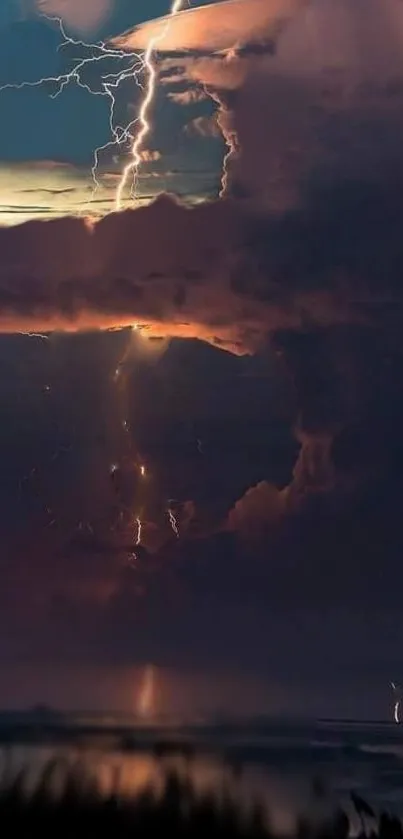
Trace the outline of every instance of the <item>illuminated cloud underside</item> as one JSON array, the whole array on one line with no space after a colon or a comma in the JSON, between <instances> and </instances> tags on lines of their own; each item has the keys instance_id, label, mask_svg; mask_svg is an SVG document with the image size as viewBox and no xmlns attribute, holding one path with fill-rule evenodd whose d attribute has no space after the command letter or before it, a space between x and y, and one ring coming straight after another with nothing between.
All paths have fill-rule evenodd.
<instances>
[{"instance_id":1,"label":"illuminated cloud underside","mask_svg":"<svg viewBox=\"0 0 403 839\"><path fill-rule=\"evenodd\" d=\"M169 51L202 49L205 53L230 49L236 46L265 41L277 32L279 22L288 18L298 9L306 5L306 0L266 0L227 0L210 6L186 10L178 14L160 44L161 50ZM155 37L159 30L165 26L166 17L155 21L150 21L114 39L113 43L120 48L131 50L145 48L150 37Z\"/></svg>"},{"instance_id":2,"label":"illuminated cloud underside","mask_svg":"<svg viewBox=\"0 0 403 839\"><path fill-rule=\"evenodd\" d=\"M297 328L308 318L322 324L361 322L366 316L366 292L357 294L353 308L348 291L341 295L336 281L324 289L312 289L310 281L305 288L302 275L299 291L278 276L269 294L269 279L278 259L292 260L286 270L300 273L300 265L294 264L288 240L281 245L282 220L250 214L234 201L202 203L190 209L164 195L146 208L108 215L94 226L74 218L43 222L31 222L20 226L0 229L0 247L3 257L0 273L0 329L6 332L87 329L121 327L136 323L146 327L149 335L197 337L226 347L237 353L252 352L266 341L269 333L277 328ZM263 239L247 238L260 222ZM270 235L272 248L266 250L266 241ZM360 297L365 305L361 312Z\"/></svg>"},{"instance_id":3,"label":"illuminated cloud underside","mask_svg":"<svg viewBox=\"0 0 403 839\"><path fill-rule=\"evenodd\" d=\"M4 257L0 271L0 329L5 332L38 330L71 330L122 327L138 322L145 326L148 335L197 337L219 342L237 352L251 351L267 329L262 319L262 307L252 300L248 301L231 290L231 278L237 246L241 239L245 215L230 203L200 204L191 210L163 196L146 208L107 216L93 227L84 220L69 218L47 222L33 222L17 227L0 229L0 246Z\"/></svg>"}]
</instances>

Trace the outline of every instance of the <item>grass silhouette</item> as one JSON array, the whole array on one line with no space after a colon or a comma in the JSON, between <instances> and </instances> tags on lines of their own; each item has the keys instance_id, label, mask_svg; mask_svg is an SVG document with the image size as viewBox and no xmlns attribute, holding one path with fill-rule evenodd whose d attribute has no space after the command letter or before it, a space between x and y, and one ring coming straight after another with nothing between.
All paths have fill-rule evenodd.
<instances>
[{"instance_id":1,"label":"grass silhouette","mask_svg":"<svg viewBox=\"0 0 403 839\"><path fill-rule=\"evenodd\" d=\"M157 792L151 787L132 797L120 794L118 777L110 792L104 794L97 783L83 767L63 767L60 760L54 759L46 764L34 789L28 792L27 769L22 770L12 780L4 778L0 790L0 833L23 839L34 837L58 839L74 839L98 837L152 839L162 836L185 839L280 839L270 828L264 809L257 804L246 811L230 794L198 793L190 781L181 779L175 772L167 771L162 790ZM384 813L377 817L367 803L352 793L351 800L361 825L359 839L403 839L403 829L399 819ZM306 818L297 820L293 839L347 839L351 833L349 817L342 810L338 810L319 824ZM64 778L60 786L61 769Z\"/></svg>"}]
</instances>

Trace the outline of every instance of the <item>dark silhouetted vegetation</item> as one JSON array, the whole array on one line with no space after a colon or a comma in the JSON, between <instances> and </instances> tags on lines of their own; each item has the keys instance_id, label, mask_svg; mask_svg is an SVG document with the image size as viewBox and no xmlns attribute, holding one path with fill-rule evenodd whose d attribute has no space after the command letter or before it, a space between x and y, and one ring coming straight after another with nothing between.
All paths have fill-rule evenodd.
<instances>
[{"instance_id":1,"label":"dark silhouetted vegetation","mask_svg":"<svg viewBox=\"0 0 403 839\"><path fill-rule=\"evenodd\" d=\"M212 792L201 794L196 792L191 782L183 779L173 772L167 772L163 786L159 791L150 788L133 797L121 794L119 775L108 793L103 793L99 785L82 767L64 768L60 761L54 760L47 764L34 788L29 790L27 770L23 770L11 780L4 778L0 792L0 829L2 837L10 835L23 839L34 837L61 839L75 839L107 836L116 839L120 837L167 837L201 839L276 839L263 808L258 805L245 809L225 789L216 795ZM378 817L365 801L352 793L351 802L361 824L360 839L403 839L402 823L385 812ZM349 819L341 809L330 817L319 822L306 818L296 821L294 839L347 839L351 831Z\"/></svg>"}]
</instances>

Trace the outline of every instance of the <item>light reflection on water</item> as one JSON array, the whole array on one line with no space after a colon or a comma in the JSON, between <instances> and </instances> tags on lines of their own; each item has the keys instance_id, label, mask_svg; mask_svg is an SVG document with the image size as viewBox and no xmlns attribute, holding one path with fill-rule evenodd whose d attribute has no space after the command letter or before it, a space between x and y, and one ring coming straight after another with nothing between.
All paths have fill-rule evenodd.
<instances>
[{"instance_id":1,"label":"light reflection on water","mask_svg":"<svg viewBox=\"0 0 403 839\"><path fill-rule=\"evenodd\" d=\"M375 809L386 808L403 817L403 730L398 727L352 727L328 726L303 727L279 726L274 724L242 726L219 725L193 728L133 727L125 730L100 726L77 733L73 724L67 743L60 734L59 745L37 737L35 745L19 745L15 742L0 749L0 778L8 779L17 777L22 769L26 770L23 781L28 792L35 788L50 760L58 759L57 769L51 776L51 786L56 796L64 782L66 771L73 768L85 782L93 778L102 793L117 791L123 795L135 796L150 788L157 796L163 789L167 773L173 770L181 779L190 781L197 795L212 792L218 797L229 794L246 809L258 799L266 809L272 826L279 832L290 832L298 815L320 816L339 803L352 815L348 804L350 791L355 790L365 797ZM330 792L324 800L319 801L312 795L312 779L322 778ZM179 744L175 751L161 751L160 745ZM179 752L182 746L189 747L186 753Z\"/></svg>"},{"instance_id":2,"label":"light reflection on water","mask_svg":"<svg viewBox=\"0 0 403 839\"><path fill-rule=\"evenodd\" d=\"M263 805L272 825L281 832L289 832L295 823L296 802L291 803L290 792L277 779L259 767L247 766L240 771L214 756L197 756L189 758L178 755L171 755L161 758L150 752L127 754L112 750L73 748L64 749L48 747L14 745L0 750L0 776L7 782L20 776L27 794L34 792L51 761L56 761L56 767L50 776L48 788L56 798L63 788L67 772L72 769L82 778L83 784L95 781L100 793L106 795L113 792L132 797L151 789L157 797L162 794L167 774L173 772L179 779L190 781L197 796L212 792L218 801L230 795L246 813L257 800Z\"/></svg>"}]
</instances>

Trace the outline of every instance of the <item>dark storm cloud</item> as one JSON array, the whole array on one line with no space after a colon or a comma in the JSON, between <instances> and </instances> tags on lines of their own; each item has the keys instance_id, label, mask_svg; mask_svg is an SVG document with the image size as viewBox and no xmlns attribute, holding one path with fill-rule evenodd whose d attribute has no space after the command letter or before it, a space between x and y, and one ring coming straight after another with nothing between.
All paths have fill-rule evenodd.
<instances>
[{"instance_id":1,"label":"dark storm cloud","mask_svg":"<svg viewBox=\"0 0 403 839\"><path fill-rule=\"evenodd\" d=\"M376 672L373 678L390 679L389 670L401 665L400 594L402 537L401 434L403 411L402 293L400 279L403 267L402 131L396 67L392 89L381 75L377 83L358 72L359 84L350 88L351 74L339 81L319 63L315 84L302 73L311 54L305 26L295 35L288 65L270 73L277 56L265 57L263 65L242 60L186 62L188 83L204 82L215 97L221 126L238 140L236 152L228 161L228 199L188 209L166 196L140 210L111 216L93 227L78 219L1 229L0 324L3 330L104 327L140 321L154 334L194 336L222 344L237 353L271 347L293 394L293 427L299 449L293 466L269 475L270 466L234 478L229 463L206 446L191 468L205 479L180 540L170 537L158 550L141 556L136 571L120 563L120 549L101 535L72 537L67 581L63 564L55 586L48 554L45 588L39 579L29 614L35 630L18 642L26 654L54 660L64 654L84 660L133 661L240 666L288 680L291 673L312 684ZM179 489L182 477L178 458L169 459L164 437L157 434L160 457ZM256 428L246 419L233 443L233 452L246 451ZM96 490L93 505L109 494L98 465L88 491ZM237 407L234 403L219 441L220 453L229 440ZM213 357L192 377L205 383L219 364ZM161 415L178 397L178 387L162 405L154 400ZM200 515L213 495L218 509L212 517ZM141 416L141 395L134 386L135 416ZM329 36L320 41L322 56L332 50ZM178 358L175 366L183 373L185 358ZM213 391L225 390L220 379ZM112 552L113 569L106 561Z\"/></svg>"},{"instance_id":2,"label":"dark storm cloud","mask_svg":"<svg viewBox=\"0 0 403 839\"><path fill-rule=\"evenodd\" d=\"M333 517L338 521L340 541L349 541L348 531L354 528L354 518L364 521L368 516L368 526L358 530L357 553L366 554L368 547L368 530L380 528L387 542L388 528L395 539L400 527L400 474L402 458L401 426L403 414L401 312L400 305L392 317L380 306L376 326L338 326L331 328L281 332L276 334L274 344L290 374L297 410L294 422L294 432L301 446L290 483L280 491L268 484L253 487L235 506L228 519L229 528L247 536L259 528L267 533L274 524L274 530L286 522L287 528L294 516L305 516L313 533L319 520L324 517L326 524L322 530L323 551L327 551L326 532Z\"/></svg>"},{"instance_id":3,"label":"dark storm cloud","mask_svg":"<svg viewBox=\"0 0 403 839\"><path fill-rule=\"evenodd\" d=\"M201 205L190 210L163 195L148 207L120 215L111 215L90 230L84 221L71 219L42 223L31 222L16 228L0 230L2 253L0 326L4 331L89 328L127 325L136 322L147 325L151 334L217 338L240 353L263 345L270 332L309 324L376 323L379 318L398 319L402 302L399 279L403 264L400 230L403 219L403 204L399 183L385 184L352 181L310 191L302 207L278 216L253 212L245 205L231 201Z\"/></svg>"}]
</instances>

